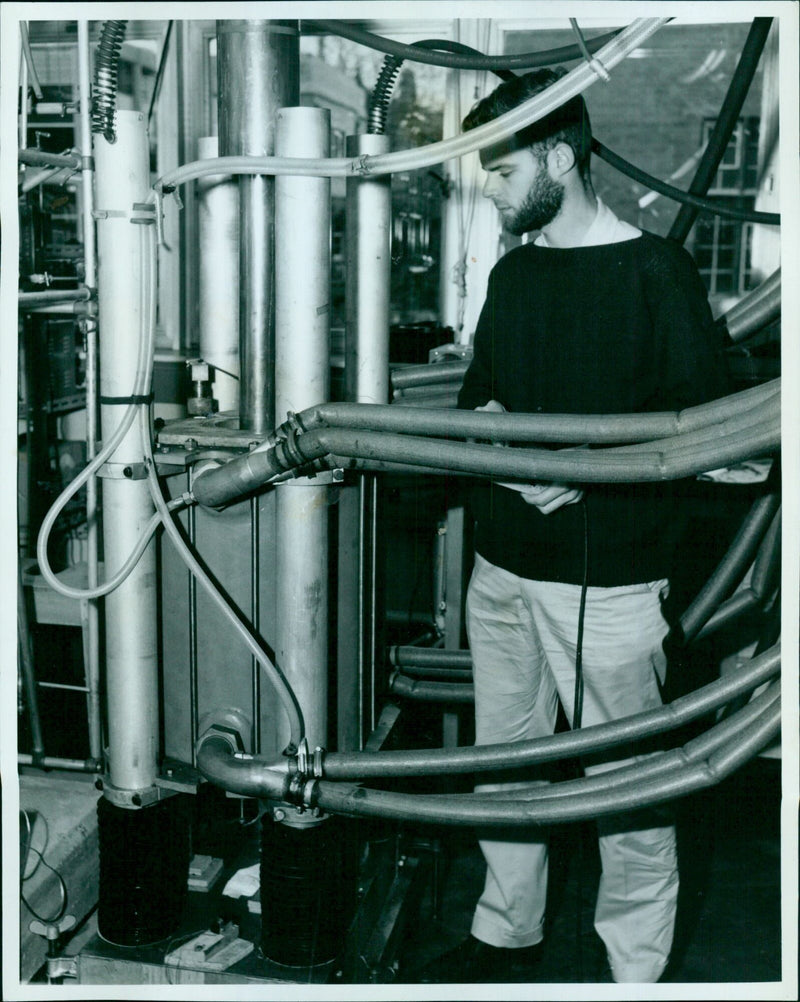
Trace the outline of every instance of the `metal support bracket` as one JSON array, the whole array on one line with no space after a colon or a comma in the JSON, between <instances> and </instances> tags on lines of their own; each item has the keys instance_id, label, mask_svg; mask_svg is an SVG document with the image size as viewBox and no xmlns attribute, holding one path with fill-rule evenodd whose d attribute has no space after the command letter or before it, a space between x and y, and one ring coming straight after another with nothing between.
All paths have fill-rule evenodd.
<instances>
[{"instance_id":1,"label":"metal support bracket","mask_svg":"<svg viewBox=\"0 0 800 1002\"><path fill-rule=\"evenodd\" d=\"M105 463L99 470L97 475L101 478L105 479L132 480L142 480L147 478L148 475L146 463Z\"/></svg>"}]
</instances>

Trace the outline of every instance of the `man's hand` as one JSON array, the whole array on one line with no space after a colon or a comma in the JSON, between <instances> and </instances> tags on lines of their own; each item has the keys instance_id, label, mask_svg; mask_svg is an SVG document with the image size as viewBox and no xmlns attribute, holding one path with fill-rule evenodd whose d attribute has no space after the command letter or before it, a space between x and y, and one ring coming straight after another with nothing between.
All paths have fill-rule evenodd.
<instances>
[{"instance_id":1,"label":"man's hand","mask_svg":"<svg viewBox=\"0 0 800 1002\"><path fill-rule=\"evenodd\" d=\"M491 399L484 405L475 407L474 410L476 411L498 413L505 413L506 411L505 407L497 400ZM500 447L505 447L506 442L492 441L491 444Z\"/></svg>"},{"instance_id":2,"label":"man's hand","mask_svg":"<svg viewBox=\"0 0 800 1002\"><path fill-rule=\"evenodd\" d=\"M523 486L519 492L526 503L536 506L542 514L549 514L564 506L579 502L584 496L584 491L567 485L566 484L536 484Z\"/></svg>"},{"instance_id":3,"label":"man's hand","mask_svg":"<svg viewBox=\"0 0 800 1002\"><path fill-rule=\"evenodd\" d=\"M499 485L518 491L526 503L533 505L543 514L549 514L564 506L579 502L584 496L583 490L570 487L569 485L552 483L544 484L522 484L509 482L505 483L497 481ZM476 411L499 413L505 413L506 409L499 401L492 399L484 405L476 407ZM495 442L492 444L500 446L506 443Z\"/></svg>"}]
</instances>

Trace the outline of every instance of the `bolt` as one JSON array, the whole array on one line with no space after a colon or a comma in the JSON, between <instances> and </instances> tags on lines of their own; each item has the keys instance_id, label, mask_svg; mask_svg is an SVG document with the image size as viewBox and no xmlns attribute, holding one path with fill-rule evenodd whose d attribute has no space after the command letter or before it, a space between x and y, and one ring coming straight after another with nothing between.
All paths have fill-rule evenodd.
<instances>
[{"instance_id":1,"label":"bolt","mask_svg":"<svg viewBox=\"0 0 800 1002\"><path fill-rule=\"evenodd\" d=\"M134 806L142 806L142 797L138 794L132 794L131 801Z\"/></svg>"},{"instance_id":2,"label":"bolt","mask_svg":"<svg viewBox=\"0 0 800 1002\"><path fill-rule=\"evenodd\" d=\"M95 780L95 788L102 791L104 786L103 781L103 780L99 778Z\"/></svg>"},{"instance_id":3,"label":"bolt","mask_svg":"<svg viewBox=\"0 0 800 1002\"><path fill-rule=\"evenodd\" d=\"M171 766L166 769L166 773L167 777L172 778L174 774L174 770Z\"/></svg>"},{"instance_id":4,"label":"bolt","mask_svg":"<svg viewBox=\"0 0 800 1002\"><path fill-rule=\"evenodd\" d=\"M286 816L285 811L279 808L276 808L273 815L274 819L279 822L285 820Z\"/></svg>"},{"instance_id":5,"label":"bolt","mask_svg":"<svg viewBox=\"0 0 800 1002\"><path fill-rule=\"evenodd\" d=\"M123 475L127 478L131 478L133 474L133 470L131 466L126 466L123 470Z\"/></svg>"}]
</instances>

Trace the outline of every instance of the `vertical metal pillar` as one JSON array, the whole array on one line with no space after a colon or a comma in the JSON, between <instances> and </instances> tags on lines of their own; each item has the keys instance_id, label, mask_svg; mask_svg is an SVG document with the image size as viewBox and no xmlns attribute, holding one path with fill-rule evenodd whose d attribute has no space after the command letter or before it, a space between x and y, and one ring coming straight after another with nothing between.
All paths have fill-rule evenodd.
<instances>
[{"instance_id":1,"label":"vertical metal pillar","mask_svg":"<svg viewBox=\"0 0 800 1002\"><path fill-rule=\"evenodd\" d=\"M285 421L289 411L296 412L329 399L330 232L331 212L329 178L279 176L275 186L275 291L276 297L275 424ZM277 578L276 659L298 698L311 747L327 745L328 635L328 486L319 486L319 478L300 478L277 487ZM311 107L293 107L277 112L276 154L291 157L327 157L330 149L330 111Z\"/></svg>"},{"instance_id":2,"label":"vertical metal pillar","mask_svg":"<svg viewBox=\"0 0 800 1002\"><path fill-rule=\"evenodd\" d=\"M220 411L238 411L239 405L239 244L239 205L236 179L225 175L214 175L197 180L199 246L199 344L202 358L215 368L214 395ZM218 137L203 137L198 140L198 158L215 158L218 154Z\"/></svg>"},{"instance_id":3,"label":"vertical metal pillar","mask_svg":"<svg viewBox=\"0 0 800 1002\"><path fill-rule=\"evenodd\" d=\"M299 104L299 37L297 21L235 20L217 22L217 63L219 106L219 154L266 156L274 153L275 117L278 108ZM264 435L274 414L274 392L272 370L274 362L273 230L274 224L274 178L264 176L240 177L240 276L239 297L240 351L240 427Z\"/></svg>"},{"instance_id":4,"label":"vertical metal pillar","mask_svg":"<svg viewBox=\"0 0 800 1002\"><path fill-rule=\"evenodd\" d=\"M338 717L339 749L348 750L362 746L375 723L374 687L376 666L378 594L377 547L378 486L375 476L362 476L357 486L343 491L339 505L339 566ZM345 388L347 399L362 403L387 404L389 397L389 340L391 205L391 181L389 177L347 179ZM347 156L385 153L391 148L388 136L372 134L347 137Z\"/></svg>"},{"instance_id":5,"label":"vertical metal pillar","mask_svg":"<svg viewBox=\"0 0 800 1002\"><path fill-rule=\"evenodd\" d=\"M347 208L346 229L346 310L345 379L347 398L356 402L386 404L389 398L389 310L391 265L390 248L391 222L391 181L389 175L376 178L348 178L346 189ZM346 152L348 157L389 152L390 147L389 136L375 134L346 137Z\"/></svg>"},{"instance_id":6,"label":"vertical metal pillar","mask_svg":"<svg viewBox=\"0 0 800 1002\"><path fill-rule=\"evenodd\" d=\"M133 204L144 202L149 191L149 149L143 113L118 110L115 144L97 134L95 142L97 181L100 353L103 360L100 383L102 435L107 441L123 417L134 384L142 327L140 227L131 223ZM158 746L158 707L156 573L155 544L151 541L132 573L120 587L106 597L106 685L108 712L108 796L117 791L140 791L152 787L156 778ZM153 512L147 482L141 471L143 460L139 423L135 422L107 464L103 487L103 533L105 564L111 569L120 567L137 542Z\"/></svg>"},{"instance_id":7,"label":"vertical metal pillar","mask_svg":"<svg viewBox=\"0 0 800 1002\"><path fill-rule=\"evenodd\" d=\"M81 182L81 209L85 275L84 282L88 288L95 289L97 284L96 265L96 249L93 210L94 206L94 172L92 158L90 73L88 21L78 21L78 34L80 145L82 159ZM99 614L97 600L88 600L86 604L86 647L85 654L89 743L91 759L100 760L102 753L101 711L100 707ZM86 430L87 462L96 456L98 403L97 329L94 318L88 317L85 322L86 364ZM87 582L90 589L98 584L98 532L97 481L92 476L86 484L87 549Z\"/></svg>"}]
</instances>

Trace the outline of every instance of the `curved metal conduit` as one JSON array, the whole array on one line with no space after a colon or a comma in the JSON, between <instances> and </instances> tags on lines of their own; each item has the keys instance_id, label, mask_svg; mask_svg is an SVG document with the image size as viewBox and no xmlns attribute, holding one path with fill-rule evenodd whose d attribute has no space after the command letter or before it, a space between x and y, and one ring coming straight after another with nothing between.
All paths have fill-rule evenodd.
<instances>
[{"instance_id":1,"label":"curved metal conduit","mask_svg":"<svg viewBox=\"0 0 800 1002\"><path fill-rule=\"evenodd\" d=\"M780 505L780 497L776 494L768 494L755 500L723 559L691 604L681 617L680 624L684 642L688 642L696 637L741 580L770 528L775 522ZM765 559L775 550L772 539L765 551Z\"/></svg>"},{"instance_id":2,"label":"curved metal conduit","mask_svg":"<svg viewBox=\"0 0 800 1002\"><path fill-rule=\"evenodd\" d=\"M539 824L563 823L641 808L701 790L720 782L772 740L780 729L780 704L776 685L754 702L678 750L655 754L627 769L619 778L612 771L578 781L577 789L566 784L528 797L508 800L471 795L439 795L399 794L367 789L357 784L335 783L291 775L284 763L275 763L275 767L235 755L231 745L218 735L201 741L198 751L198 766L211 782L243 795L282 800L315 809L356 816L368 816L443 824L528 827Z\"/></svg>"},{"instance_id":3,"label":"curved metal conduit","mask_svg":"<svg viewBox=\"0 0 800 1002\"><path fill-rule=\"evenodd\" d=\"M774 678L780 671L780 643L762 654L747 661L723 677L666 705L613 722L520 742L445 749L438 748L374 752L321 753L320 764L322 778L338 781L358 779L463 774L521 768L574 757L591 755L675 729L706 715ZM226 764L226 774L238 784L229 788L235 792L246 792L241 784L259 781L260 773L283 769L296 774L296 762L278 764L262 758L239 756ZM213 738L204 736L198 744L198 764L201 768L201 749ZM238 772L242 773L242 781L236 778Z\"/></svg>"},{"instance_id":4,"label":"curved metal conduit","mask_svg":"<svg viewBox=\"0 0 800 1002\"><path fill-rule=\"evenodd\" d=\"M724 401L691 409L695 418L706 420L709 413L716 419L693 430L653 441L614 448L586 450L508 449L450 440L454 433L519 441L531 426L523 419L529 416L415 411L409 424L415 432L426 425L431 430L437 421L445 438L431 438L360 428L314 428L302 433L301 422L290 422L286 439L262 451L258 450L201 474L194 482L193 499L207 507L219 507L266 484L274 477L292 470L305 470L311 465L383 470L390 463L423 470L493 477L576 482L657 482L685 477L775 450L780 444L780 405L775 384L766 384L766 389L758 387L761 406L720 418L733 410ZM382 421L391 423L400 418L396 407L382 407ZM603 416L584 418L586 430L602 427ZM371 421L380 405L364 407L362 420ZM591 435L576 434L571 444L591 441ZM624 415L610 421L625 428ZM480 424L480 419L490 417L491 423ZM736 403L741 404L742 395L738 393ZM666 418L677 422L676 414Z\"/></svg>"}]
</instances>

